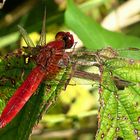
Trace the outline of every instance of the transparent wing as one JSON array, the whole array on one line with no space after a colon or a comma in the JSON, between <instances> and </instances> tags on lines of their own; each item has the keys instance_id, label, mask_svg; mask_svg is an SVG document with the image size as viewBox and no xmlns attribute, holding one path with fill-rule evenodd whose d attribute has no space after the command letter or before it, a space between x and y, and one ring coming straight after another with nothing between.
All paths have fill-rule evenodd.
<instances>
[{"instance_id":1,"label":"transparent wing","mask_svg":"<svg viewBox=\"0 0 140 140\"><path fill-rule=\"evenodd\" d=\"M26 31L22 26L18 25L19 32L20 32L27 45L27 46L34 47L35 47L35 46L31 39L28 35Z\"/></svg>"},{"instance_id":2,"label":"transparent wing","mask_svg":"<svg viewBox=\"0 0 140 140\"><path fill-rule=\"evenodd\" d=\"M40 37L38 44L40 46L44 46L46 43L46 8L45 8L43 22L42 29Z\"/></svg>"}]
</instances>

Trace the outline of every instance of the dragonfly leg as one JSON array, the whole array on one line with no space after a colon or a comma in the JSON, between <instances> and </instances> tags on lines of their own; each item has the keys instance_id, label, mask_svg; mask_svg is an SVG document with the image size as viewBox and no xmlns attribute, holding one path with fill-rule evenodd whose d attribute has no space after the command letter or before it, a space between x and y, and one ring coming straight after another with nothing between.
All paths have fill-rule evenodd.
<instances>
[{"instance_id":1,"label":"dragonfly leg","mask_svg":"<svg viewBox=\"0 0 140 140\"><path fill-rule=\"evenodd\" d=\"M68 86L71 79L74 75L74 73L76 69L76 65L74 64L73 63L71 73L69 75L68 79L66 81L64 88L65 91L67 87L67 84ZM76 85L75 83L74 85Z\"/></svg>"}]
</instances>

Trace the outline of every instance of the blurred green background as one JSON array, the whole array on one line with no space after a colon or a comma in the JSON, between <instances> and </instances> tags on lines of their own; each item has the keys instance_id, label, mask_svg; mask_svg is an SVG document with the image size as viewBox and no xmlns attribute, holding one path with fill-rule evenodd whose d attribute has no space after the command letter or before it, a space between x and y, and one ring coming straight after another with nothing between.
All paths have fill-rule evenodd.
<instances>
[{"instance_id":1,"label":"blurred green background","mask_svg":"<svg viewBox=\"0 0 140 140\"><path fill-rule=\"evenodd\" d=\"M97 129L97 122L98 100L98 85L95 81L95 83L78 79L72 79L70 84L67 88L67 90L62 92L56 104L49 109L48 114L45 115L39 125L34 128L31 139L34 140L57 139L71 139L86 140L90 140L94 139ZM9 1L11 0L6 0L5 4L0 10L0 54L1 56L16 49L26 45L21 38L17 28L18 24L24 27L27 31L35 43L37 43L41 29L44 10L45 4L47 11L47 42L53 39L56 33L61 30L70 30L65 23L64 14L67 7L67 0L21 0L17 0ZM98 24L102 24L106 28L110 30L122 32L126 33L131 35L140 36L140 32L139 28L140 24L138 16L140 12L140 8L137 8L140 2L133 4L134 11L127 12L127 15L124 9L132 7L132 3L129 4L130 1L124 0L75 0L75 3L80 9L83 12L92 19L96 20ZM73 32L75 39L78 43L76 47L83 47L82 43L77 36ZM117 14L113 15L113 9ZM120 12L118 14L117 11L118 8ZM85 82L85 85L81 84ZM87 68L87 70L91 70Z\"/></svg>"}]
</instances>

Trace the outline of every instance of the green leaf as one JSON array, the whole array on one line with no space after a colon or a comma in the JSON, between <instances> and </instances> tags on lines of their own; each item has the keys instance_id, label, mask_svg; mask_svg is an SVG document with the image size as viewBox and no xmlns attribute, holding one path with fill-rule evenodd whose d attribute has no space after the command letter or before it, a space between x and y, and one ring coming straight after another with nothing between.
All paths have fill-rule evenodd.
<instances>
[{"instance_id":1,"label":"green leaf","mask_svg":"<svg viewBox=\"0 0 140 140\"><path fill-rule=\"evenodd\" d=\"M10 54L5 57L1 58L0 63L0 91L1 95L0 104L0 113L1 113L5 105L9 99L13 94L14 92L19 86L23 81L31 69L34 65L33 63L26 63L26 56L22 56L17 54L12 53L14 54Z\"/></svg>"},{"instance_id":2,"label":"green leaf","mask_svg":"<svg viewBox=\"0 0 140 140\"><path fill-rule=\"evenodd\" d=\"M132 140L139 139L140 135L140 103L139 105L140 97L139 75L140 71L140 62L138 61L133 61L133 64L130 60L124 59L109 59L111 60L106 60L104 65L102 67L101 82L100 97L99 102L100 100L100 109L98 117L99 119L99 126L98 131L96 137L97 140L104 139L109 140L117 138L122 138L125 140L130 139ZM120 81L116 83L114 79L114 77L118 77ZM123 82L124 83L121 88L117 85L122 83Z\"/></svg>"},{"instance_id":3,"label":"green leaf","mask_svg":"<svg viewBox=\"0 0 140 140\"><path fill-rule=\"evenodd\" d=\"M122 48L139 48L140 46L140 39L136 37L131 36L127 36L123 34L109 31L103 28L97 23L96 22L85 15L74 5L73 0L68 0L67 11L66 9L65 16L65 21L66 25L74 31L83 42L85 46L89 49L94 50L101 49L110 46L113 48L119 49ZM125 57L134 55L132 57L137 59L140 58L140 52L139 55L136 51L137 55L131 54L131 50L126 53L128 54L122 54L122 56L126 56ZM130 55L127 55L129 54L130 52Z\"/></svg>"},{"instance_id":4,"label":"green leaf","mask_svg":"<svg viewBox=\"0 0 140 140\"><path fill-rule=\"evenodd\" d=\"M57 96L64 87L67 80L70 72L71 70L71 65L66 68L61 70L56 76L53 80L46 81L41 84L38 89L22 109L18 114L7 126L0 130L0 139L3 140L28 140L33 127L41 119L42 115L49 107L54 102L57 97ZM31 61L30 60L28 64L26 60L29 57L25 56L16 54L10 54L10 55L1 59L0 64L0 84L1 86L0 91L1 95L0 104L0 110L2 111L6 103L27 76L31 70L36 65Z\"/></svg>"},{"instance_id":5,"label":"green leaf","mask_svg":"<svg viewBox=\"0 0 140 140\"><path fill-rule=\"evenodd\" d=\"M93 20L86 16L74 5L73 0L68 0L68 6L67 10L65 14L65 19L66 25L70 27L78 36L83 42L86 47L93 50L101 49L109 46L115 49L119 49L119 51L117 51L118 57L114 59L108 58L101 59L101 68L100 66L101 78L100 82L101 88L99 89L100 93L100 108L98 116L98 130L96 136L97 140L103 139L107 140L118 139L130 139L134 140L140 138L140 107L139 103L140 99L140 89L139 84L140 74L140 61L139 63L140 56L139 49L134 48L139 48L140 44L140 39L136 37L123 35L122 33L111 32L104 29L98 24ZM116 84L115 78L120 79ZM131 58L131 59L126 59L122 57ZM132 59L137 59L136 61ZM126 49L125 51L122 50Z\"/></svg>"}]
</instances>

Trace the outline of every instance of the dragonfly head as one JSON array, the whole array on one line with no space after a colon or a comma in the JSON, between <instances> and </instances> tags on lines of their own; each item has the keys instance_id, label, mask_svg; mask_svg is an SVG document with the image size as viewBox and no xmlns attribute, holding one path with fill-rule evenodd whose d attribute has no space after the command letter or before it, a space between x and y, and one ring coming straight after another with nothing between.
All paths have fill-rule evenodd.
<instances>
[{"instance_id":1,"label":"dragonfly head","mask_svg":"<svg viewBox=\"0 0 140 140\"><path fill-rule=\"evenodd\" d=\"M72 47L74 43L74 40L73 35L68 32L58 32L55 37L57 41L58 40L63 40L65 43L65 48L63 49L68 49Z\"/></svg>"}]
</instances>

